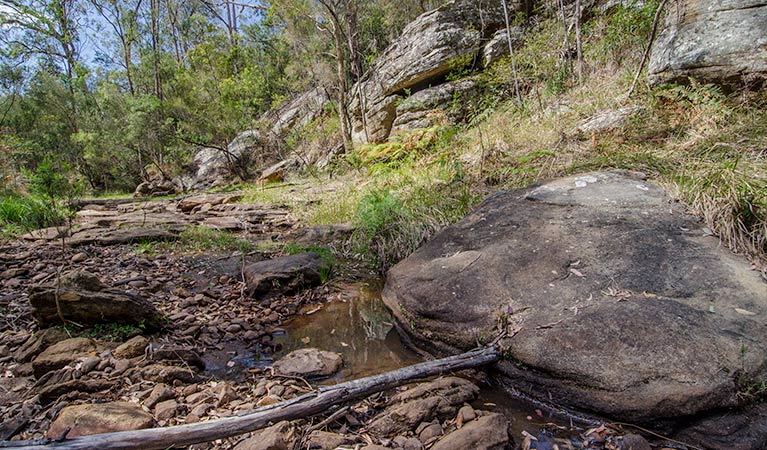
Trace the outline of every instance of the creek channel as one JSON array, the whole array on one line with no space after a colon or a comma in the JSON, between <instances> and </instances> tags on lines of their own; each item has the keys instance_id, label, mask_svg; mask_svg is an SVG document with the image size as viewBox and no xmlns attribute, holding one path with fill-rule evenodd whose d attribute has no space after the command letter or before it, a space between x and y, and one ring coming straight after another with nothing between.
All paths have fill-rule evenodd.
<instances>
[{"instance_id":1,"label":"creek channel","mask_svg":"<svg viewBox=\"0 0 767 450\"><path fill-rule=\"evenodd\" d=\"M365 283L350 284L332 301L319 305L313 305L303 310L283 325L282 329L274 334L273 339L279 350L272 355L264 355L252 350L237 346L204 357L208 374L223 379L239 379L251 368L266 368L279 358L294 350L310 347L341 353L344 361L344 368L332 377L322 380L320 384L333 384L377 374L425 361L420 355L405 346L395 328L393 318L381 299L382 281L377 280ZM480 384L481 390L479 398L471 404L475 408L502 413L509 419L514 439L520 442L526 432L537 439L530 448L539 449L564 448L577 448L582 446L579 436L585 429L572 424L570 418L559 412L548 410L540 405L505 390L490 380Z\"/></svg>"}]
</instances>

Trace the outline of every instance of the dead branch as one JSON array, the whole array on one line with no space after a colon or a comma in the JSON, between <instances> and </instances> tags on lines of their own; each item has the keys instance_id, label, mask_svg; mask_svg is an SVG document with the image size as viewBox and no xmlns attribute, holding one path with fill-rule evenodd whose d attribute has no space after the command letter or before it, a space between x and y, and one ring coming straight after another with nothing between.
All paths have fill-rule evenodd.
<instances>
[{"instance_id":1,"label":"dead branch","mask_svg":"<svg viewBox=\"0 0 767 450\"><path fill-rule=\"evenodd\" d=\"M662 0L657 9L655 15L650 36L648 42L647 46L644 52L639 66L627 95L627 100L631 97L635 89L636 85L648 58L656 35L659 22L661 15L667 1L668 0Z\"/></svg>"}]
</instances>

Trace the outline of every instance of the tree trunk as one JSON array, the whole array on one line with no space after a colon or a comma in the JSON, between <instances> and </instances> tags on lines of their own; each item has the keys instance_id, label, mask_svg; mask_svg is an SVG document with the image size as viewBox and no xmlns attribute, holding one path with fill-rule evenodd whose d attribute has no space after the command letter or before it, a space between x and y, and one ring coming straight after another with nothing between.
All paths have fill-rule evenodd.
<instances>
[{"instance_id":1,"label":"tree trunk","mask_svg":"<svg viewBox=\"0 0 767 450\"><path fill-rule=\"evenodd\" d=\"M10 441L0 442L0 447L16 447L28 449L55 449L76 450L87 449L116 450L141 449L145 450L162 449L183 446L236 436L268 426L279 421L310 417L322 413L332 406L359 399L423 378L494 363L500 359L499 350L494 346L446 358L422 363L385 373L322 388L294 399L260 408L242 415L171 427L91 435L58 442L43 441Z\"/></svg>"},{"instance_id":2,"label":"tree trunk","mask_svg":"<svg viewBox=\"0 0 767 450\"><path fill-rule=\"evenodd\" d=\"M519 78L516 66L515 55L511 35L509 15L508 9L507 0L503 0L503 7L504 11L505 23L507 34L507 39L510 55L512 66L512 71L514 79L515 93L517 99L518 105L520 109L523 107L523 103L520 91Z\"/></svg>"},{"instance_id":3,"label":"tree trunk","mask_svg":"<svg viewBox=\"0 0 767 450\"><path fill-rule=\"evenodd\" d=\"M159 14L160 0L151 0L150 4L151 22L151 41L153 53L154 90L155 96L161 101L163 97L160 70L160 52L159 31L159 27L158 23L159 19Z\"/></svg>"}]
</instances>

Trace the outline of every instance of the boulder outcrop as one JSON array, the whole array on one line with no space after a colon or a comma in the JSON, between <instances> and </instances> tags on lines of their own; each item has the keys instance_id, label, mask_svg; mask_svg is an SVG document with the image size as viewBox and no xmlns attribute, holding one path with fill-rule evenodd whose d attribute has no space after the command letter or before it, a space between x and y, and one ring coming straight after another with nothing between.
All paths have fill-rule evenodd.
<instances>
[{"instance_id":1,"label":"boulder outcrop","mask_svg":"<svg viewBox=\"0 0 767 450\"><path fill-rule=\"evenodd\" d=\"M666 22L653 47L648 70L649 81L653 84L672 82L686 82L688 77L694 77L700 81L724 84L741 84L756 81L764 82L767 75L767 2L760 0L676 0L668 3L666 14Z\"/></svg>"},{"instance_id":2,"label":"boulder outcrop","mask_svg":"<svg viewBox=\"0 0 767 450\"><path fill-rule=\"evenodd\" d=\"M574 408L634 421L674 420L737 405L744 381L767 378L767 285L745 260L730 253L660 187L627 173L605 172L570 177L490 197L463 221L451 226L389 272L383 296L404 331L419 345L438 351L474 348L478 340L487 342L504 329L512 338L507 341L507 359L499 367L514 386L533 395L546 395Z\"/></svg>"},{"instance_id":3,"label":"boulder outcrop","mask_svg":"<svg viewBox=\"0 0 767 450\"><path fill-rule=\"evenodd\" d=\"M267 125L259 129L247 130L237 135L228 146L226 151L214 148L201 148L196 154L192 165L194 173L185 183L190 190L224 185L236 179L238 171L242 172L242 168L247 168L253 171L252 175L257 175L262 170L283 160L286 155L278 154L278 143L288 137L294 130L303 128L326 112L330 97L325 87L320 86L300 94L280 107L266 113L260 120Z\"/></svg>"},{"instance_id":4,"label":"boulder outcrop","mask_svg":"<svg viewBox=\"0 0 767 450\"><path fill-rule=\"evenodd\" d=\"M406 91L412 93L444 83L446 75L455 70L481 65L482 47L504 23L502 3L485 0L454 0L436 9L423 14L405 27L401 36L390 45L377 60L370 72L370 76L357 83L349 94L352 98L351 109L353 120L353 140L358 143L381 142L388 137L397 114L397 105L406 95ZM515 10L520 2L510 2L510 7Z\"/></svg>"},{"instance_id":5,"label":"boulder outcrop","mask_svg":"<svg viewBox=\"0 0 767 450\"><path fill-rule=\"evenodd\" d=\"M111 323L131 324L153 330L162 329L162 316L150 301L138 296L107 288L94 276L83 271L77 270L64 275L58 284L54 282L50 284L35 286L30 289L29 301L32 308L32 315L41 326L53 325L61 323L62 318L82 324Z\"/></svg>"}]
</instances>

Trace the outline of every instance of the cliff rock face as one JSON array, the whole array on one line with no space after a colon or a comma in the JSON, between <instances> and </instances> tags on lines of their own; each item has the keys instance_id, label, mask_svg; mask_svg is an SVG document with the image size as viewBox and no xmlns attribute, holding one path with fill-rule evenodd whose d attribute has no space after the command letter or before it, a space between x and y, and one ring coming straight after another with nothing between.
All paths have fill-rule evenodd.
<instances>
[{"instance_id":1,"label":"cliff rock face","mask_svg":"<svg viewBox=\"0 0 767 450\"><path fill-rule=\"evenodd\" d=\"M767 77L767 1L759 0L675 0L668 3L666 11L666 23L653 47L648 73L651 84L686 81L687 77L693 77L701 81L725 84L762 81Z\"/></svg>"},{"instance_id":2,"label":"cliff rock face","mask_svg":"<svg viewBox=\"0 0 767 450\"><path fill-rule=\"evenodd\" d=\"M352 98L351 109L353 120L353 139L356 143L381 142L387 138L397 117L397 104L410 94L444 83L446 75L455 70L481 65L482 47L504 23L502 3L488 0L455 0L422 15L406 26L400 38L391 44L378 59L368 77L355 85L350 94ZM518 2L509 2L513 11L518 8Z\"/></svg>"}]
</instances>

